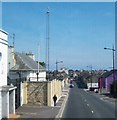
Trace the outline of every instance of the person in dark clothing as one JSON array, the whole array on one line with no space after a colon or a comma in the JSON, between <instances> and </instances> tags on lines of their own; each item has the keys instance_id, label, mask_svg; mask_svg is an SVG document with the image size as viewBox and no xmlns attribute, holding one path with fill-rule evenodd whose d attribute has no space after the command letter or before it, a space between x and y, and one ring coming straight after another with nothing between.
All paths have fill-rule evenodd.
<instances>
[{"instance_id":1,"label":"person in dark clothing","mask_svg":"<svg viewBox=\"0 0 117 120\"><path fill-rule=\"evenodd\" d=\"M55 95L53 96L54 106L56 106L57 96Z\"/></svg>"}]
</instances>

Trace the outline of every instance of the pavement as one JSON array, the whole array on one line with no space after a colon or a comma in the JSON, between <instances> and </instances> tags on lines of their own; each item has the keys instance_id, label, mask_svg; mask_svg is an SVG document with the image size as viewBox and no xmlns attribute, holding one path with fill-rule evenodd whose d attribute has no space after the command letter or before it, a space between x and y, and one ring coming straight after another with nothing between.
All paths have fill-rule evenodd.
<instances>
[{"instance_id":1,"label":"pavement","mask_svg":"<svg viewBox=\"0 0 117 120\"><path fill-rule=\"evenodd\" d=\"M65 105L66 102L68 97L69 91L69 87L70 86L66 85L63 90L62 92L62 96L61 97L58 101L56 106L52 107L46 106L42 106L27 104L19 107L16 111L16 115L17 115L21 116L17 118L28 118L26 119L31 118L61 118Z\"/></svg>"}]
</instances>

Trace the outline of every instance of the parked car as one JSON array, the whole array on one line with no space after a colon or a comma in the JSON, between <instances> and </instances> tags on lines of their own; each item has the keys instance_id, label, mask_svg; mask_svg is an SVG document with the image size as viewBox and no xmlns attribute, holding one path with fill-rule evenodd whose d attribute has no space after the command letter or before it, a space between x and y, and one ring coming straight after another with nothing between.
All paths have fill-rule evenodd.
<instances>
[{"instance_id":1,"label":"parked car","mask_svg":"<svg viewBox=\"0 0 117 120\"><path fill-rule=\"evenodd\" d=\"M94 89L94 92L97 93L98 93L98 89Z\"/></svg>"},{"instance_id":2,"label":"parked car","mask_svg":"<svg viewBox=\"0 0 117 120\"><path fill-rule=\"evenodd\" d=\"M72 88L75 86L72 84L71 83L69 87Z\"/></svg>"},{"instance_id":3,"label":"parked car","mask_svg":"<svg viewBox=\"0 0 117 120\"><path fill-rule=\"evenodd\" d=\"M87 88L88 89L83 89L87 92L91 91Z\"/></svg>"}]
</instances>

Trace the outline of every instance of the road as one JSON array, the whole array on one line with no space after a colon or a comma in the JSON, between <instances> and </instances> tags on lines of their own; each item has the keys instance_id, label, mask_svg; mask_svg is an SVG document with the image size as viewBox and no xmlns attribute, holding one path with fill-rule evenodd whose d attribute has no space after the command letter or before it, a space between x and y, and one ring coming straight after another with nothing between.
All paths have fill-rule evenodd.
<instances>
[{"instance_id":1,"label":"road","mask_svg":"<svg viewBox=\"0 0 117 120\"><path fill-rule=\"evenodd\" d=\"M73 88L70 88L68 100L67 100L65 108L63 112L62 118L115 118L115 109L114 105L111 104L111 103L104 101L103 101L98 97L95 96L92 92L88 92L84 91L82 84L79 82L73 82L74 86Z\"/></svg>"}]
</instances>

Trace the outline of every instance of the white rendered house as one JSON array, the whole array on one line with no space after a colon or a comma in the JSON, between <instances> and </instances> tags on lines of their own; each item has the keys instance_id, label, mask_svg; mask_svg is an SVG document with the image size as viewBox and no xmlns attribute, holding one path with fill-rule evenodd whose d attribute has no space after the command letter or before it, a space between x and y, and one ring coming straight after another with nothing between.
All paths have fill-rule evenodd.
<instances>
[{"instance_id":1,"label":"white rendered house","mask_svg":"<svg viewBox=\"0 0 117 120\"><path fill-rule=\"evenodd\" d=\"M19 72L21 76L20 77L22 78L26 78L27 81L37 81L37 72L39 72L38 79L38 81L46 81L46 69L42 66L40 64L38 69L38 63L33 59L25 53L14 52L16 53L14 53L15 59L14 61L16 62L14 66L11 68L10 69L9 75L10 79L15 79L19 78L19 74Z\"/></svg>"},{"instance_id":2,"label":"white rendered house","mask_svg":"<svg viewBox=\"0 0 117 120\"><path fill-rule=\"evenodd\" d=\"M15 114L15 88L17 87L9 86L7 84L7 59L8 53L7 55L8 49L8 33L0 29L0 119L5 118L9 118L9 114Z\"/></svg>"}]
</instances>

